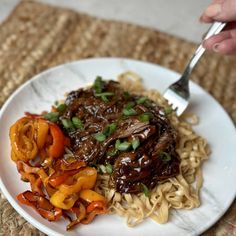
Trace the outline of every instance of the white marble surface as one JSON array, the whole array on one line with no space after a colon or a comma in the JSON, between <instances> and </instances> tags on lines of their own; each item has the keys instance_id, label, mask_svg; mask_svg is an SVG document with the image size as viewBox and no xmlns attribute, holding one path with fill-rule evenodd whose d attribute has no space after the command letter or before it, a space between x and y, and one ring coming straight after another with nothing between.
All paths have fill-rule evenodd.
<instances>
[{"instance_id":1,"label":"white marble surface","mask_svg":"<svg viewBox=\"0 0 236 236\"><path fill-rule=\"evenodd\" d=\"M196 42L200 42L201 36L206 30L208 26L199 23L198 18L205 7L209 4L210 0L41 0L41 2L49 3L49 4L71 8L75 10L84 12L104 18L125 21L141 25L155 28L181 37ZM20 0L0 0L0 22L4 19L19 1Z\"/></svg>"}]
</instances>

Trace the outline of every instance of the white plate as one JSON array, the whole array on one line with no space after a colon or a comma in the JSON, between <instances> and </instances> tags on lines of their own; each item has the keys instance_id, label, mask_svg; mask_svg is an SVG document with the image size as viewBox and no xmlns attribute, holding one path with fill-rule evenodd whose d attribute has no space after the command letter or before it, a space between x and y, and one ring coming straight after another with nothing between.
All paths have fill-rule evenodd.
<instances>
[{"instance_id":1,"label":"white plate","mask_svg":"<svg viewBox=\"0 0 236 236\"><path fill-rule=\"evenodd\" d=\"M188 110L197 114L200 118L200 124L194 128L199 134L207 139L210 145L212 152L209 160L203 166L204 183L201 192L201 197L202 203L199 208L188 211L184 210L172 211L170 220L167 224L159 225L149 219L140 225L134 228L128 228L123 219L115 215L110 216L106 215L97 217L93 224L79 226L75 230L68 232L65 231L67 221L63 220L56 223L51 223L41 217L33 210L29 207L23 205L19 205L16 199L16 195L30 188L29 184L22 182L14 164L10 159L10 150L8 134L10 125L23 115L26 110L35 113L39 113L44 110L49 110L54 101L63 98L64 93L78 88L92 82L97 75L100 75L107 79L114 78L120 73L128 70L132 70L143 77L145 86L149 88L154 88L162 92L171 83L179 78L179 74L164 68L156 65L132 60L122 59L107 59L94 59L84 60L60 66L44 72L36 76L18 89L8 100L3 107L0 114L0 177L0 186L3 193L14 208L28 221L40 230L49 235L78 235L83 236L94 235L98 236L111 235L131 235L135 236L150 235L179 235L196 235L201 233L212 225L220 218L230 205L235 197L236 189L235 181L236 177L236 160L235 156L236 138L235 128L232 122L226 113L218 103L198 85L191 83L191 104Z\"/></svg>"}]
</instances>

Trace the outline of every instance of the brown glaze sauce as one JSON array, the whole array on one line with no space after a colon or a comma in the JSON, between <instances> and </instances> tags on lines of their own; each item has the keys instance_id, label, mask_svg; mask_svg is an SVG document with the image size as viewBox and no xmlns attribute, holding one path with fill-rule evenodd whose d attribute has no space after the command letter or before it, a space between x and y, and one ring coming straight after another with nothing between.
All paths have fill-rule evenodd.
<instances>
[{"instance_id":1,"label":"brown glaze sauce","mask_svg":"<svg viewBox=\"0 0 236 236\"><path fill-rule=\"evenodd\" d=\"M92 87L70 92L67 97L65 103L67 107L60 117L60 120L65 119L71 119L77 116L83 123L83 128L74 130L64 130L71 139L73 153L77 158L85 161L89 164L106 164L110 163L113 167L112 179L111 184L118 192L135 193L142 191L141 183L150 188L154 186L160 181L179 174L179 159L175 149L176 148L177 136L176 132L171 125L168 119L164 114L163 109L151 100L135 95L131 95L122 89L119 83L114 81L99 81L100 88ZM98 133L104 133L110 124L115 124L115 128L112 133L108 134L103 141L99 141L94 137ZM117 150L117 142L131 144L126 150ZM134 140L138 140L138 147L132 148L132 144ZM102 94L105 94L102 99Z\"/></svg>"}]
</instances>

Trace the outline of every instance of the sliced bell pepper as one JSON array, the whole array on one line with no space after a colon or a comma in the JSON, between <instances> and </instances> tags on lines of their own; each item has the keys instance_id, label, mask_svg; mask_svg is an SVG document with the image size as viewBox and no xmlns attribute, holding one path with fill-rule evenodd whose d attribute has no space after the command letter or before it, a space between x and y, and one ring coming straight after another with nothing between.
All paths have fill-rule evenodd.
<instances>
[{"instance_id":1,"label":"sliced bell pepper","mask_svg":"<svg viewBox=\"0 0 236 236\"><path fill-rule=\"evenodd\" d=\"M38 196L37 194L30 191L25 191L17 196L17 199L20 203L25 204L32 207L43 217L50 221L56 221L60 219L62 215L62 210L58 208L56 208L45 198L41 196Z\"/></svg>"},{"instance_id":2,"label":"sliced bell pepper","mask_svg":"<svg viewBox=\"0 0 236 236\"><path fill-rule=\"evenodd\" d=\"M85 190L81 190L79 194L79 197L89 203L94 202L99 202L97 201L101 202L106 203L106 198L100 194L90 189L83 189Z\"/></svg>"},{"instance_id":3,"label":"sliced bell pepper","mask_svg":"<svg viewBox=\"0 0 236 236\"><path fill-rule=\"evenodd\" d=\"M64 146L65 138L62 132L58 126L52 123L49 124L50 132L50 133L52 137L52 143L49 147L48 149L48 153L50 157L57 158L63 155L64 150Z\"/></svg>"}]
</instances>

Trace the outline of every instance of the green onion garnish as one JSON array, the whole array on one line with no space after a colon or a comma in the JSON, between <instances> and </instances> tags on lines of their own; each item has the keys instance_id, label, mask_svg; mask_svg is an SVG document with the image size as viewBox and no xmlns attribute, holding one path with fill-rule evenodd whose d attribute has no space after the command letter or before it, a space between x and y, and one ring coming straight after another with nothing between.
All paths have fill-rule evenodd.
<instances>
[{"instance_id":1,"label":"green onion garnish","mask_svg":"<svg viewBox=\"0 0 236 236\"><path fill-rule=\"evenodd\" d=\"M94 135L94 137L97 141L101 142L105 141L106 137L103 133L98 133Z\"/></svg>"},{"instance_id":2,"label":"green onion garnish","mask_svg":"<svg viewBox=\"0 0 236 236\"><path fill-rule=\"evenodd\" d=\"M100 172L104 174L107 172L105 171L107 171L105 166L103 165L99 165L99 170L102 170Z\"/></svg>"},{"instance_id":3,"label":"green onion garnish","mask_svg":"<svg viewBox=\"0 0 236 236\"><path fill-rule=\"evenodd\" d=\"M172 107L166 107L164 110L165 115L169 115L170 114L174 111Z\"/></svg>"},{"instance_id":4,"label":"green onion garnish","mask_svg":"<svg viewBox=\"0 0 236 236\"><path fill-rule=\"evenodd\" d=\"M58 106L59 104L60 103L56 100L54 103L55 106Z\"/></svg>"},{"instance_id":5,"label":"green onion garnish","mask_svg":"<svg viewBox=\"0 0 236 236\"><path fill-rule=\"evenodd\" d=\"M105 92L101 93L96 93L95 96L98 97L107 96L105 97L109 96L113 96L115 94L112 92Z\"/></svg>"},{"instance_id":6,"label":"green onion garnish","mask_svg":"<svg viewBox=\"0 0 236 236\"><path fill-rule=\"evenodd\" d=\"M98 76L97 76L94 82L94 85L93 86L96 92L97 93L101 93L103 89L104 82L102 81L102 77Z\"/></svg>"},{"instance_id":7,"label":"green onion garnish","mask_svg":"<svg viewBox=\"0 0 236 236\"><path fill-rule=\"evenodd\" d=\"M51 113L47 113L43 115L45 119L46 119L52 122L57 122L59 117L59 113L57 112L49 112Z\"/></svg>"},{"instance_id":8,"label":"green onion garnish","mask_svg":"<svg viewBox=\"0 0 236 236\"><path fill-rule=\"evenodd\" d=\"M106 154L106 155L112 157L116 156L118 152L118 151L119 150L115 149L111 151L108 151Z\"/></svg>"},{"instance_id":9,"label":"green onion garnish","mask_svg":"<svg viewBox=\"0 0 236 236\"><path fill-rule=\"evenodd\" d=\"M115 94L111 92L104 92L102 93L97 93L96 92L95 97L101 97L101 98L104 102L108 102L109 101L108 97L111 96L113 96Z\"/></svg>"},{"instance_id":10,"label":"green onion garnish","mask_svg":"<svg viewBox=\"0 0 236 236\"><path fill-rule=\"evenodd\" d=\"M115 131L117 126L116 123L112 123L112 124L107 125L104 130L103 133L104 135L108 136L112 135Z\"/></svg>"},{"instance_id":11,"label":"green onion garnish","mask_svg":"<svg viewBox=\"0 0 236 236\"><path fill-rule=\"evenodd\" d=\"M138 113L132 108L129 109L125 108L123 110L123 114L127 116L137 115L136 114Z\"/></svg>"},{"instance_id":12,"label":"green onion garnish","mask_svg":"<svg viewBox=\"0 0 236 236\"><path fill-rule=\"evenodd\" d=\"M159 157L163 162L167 162L171 160L171 156L167 153L165 152L161 152L159 156Z\"/></svg>"},{"instance_id":13,"label":"green onion garnish","mask_svg":"<svg viewBox=\"0 0 236 236\"><path fill-rule=\"evenodd\" d=\"M143 104L147 99L147 97L142 97L137 100L137 104Z\"/></svg>"},{"instance_id":14,"label":"green onion garnish","mask_svg":"<svg viewBox=\"0 0 236 236\"><path fill-rule=\"evenodd\" d=\"M61 104L57 107L57 111L62 112L64 112L65 111L67 107L66 104Z\"/></svg>"},{"instance_id":15,"label":"green onion garnish","mask_svg":"<svg viewBox=\"0 0 236 236\"><path fill-rule=\"evenodd\" d=\"M136 105L135 102L131 101L132 102L128 102L125 107L125 109L130 109L134 107Z\"/></svg>"},{"instance_id":16,"label":"green onion garnish","mask_svg":"<svg viewBox=\"0 0 236 236\"><path fill-rule=\"evenodd\" d=\"M71 120L69 119L62 119L61 121L65 129L70 130L74 130L74 126Z\"/></svg>"},{"instance_id":17,"label":"green onion garnish","mask_svg":"<svg viewBox=\"0 0 236 236\"><path fill-rule=\"evenodd\" d=\"M80 129L84 128L83 127L83 124L81 120L77 117L73 117L72 120L72 122L75 128Z\"/></svg>"},{"instance_id":18,"label":"green onion garnish","mask_svg":"<svg viewBox=\"0 0 236 236\"><path fill-rule=\"evenodd\" d=\"M111 164L107 164L106 167L106 171L108 174L112 174L113 170L113 168Z\"/></svg>"},{"instance_id":19,"label":"green onion garnish","mask_svg":"<svg viewBox=\"0 0 236 236\"><path fill-rule=\"evenodd\" d=\"M115 144L116 149L121 151L125 151L129 149L131 145L131 143L130 143L126 141L125 141L121 143L120 140L117 140Z\"/></svg>"},{"instance_id":20,"label":"green onion garnish","mask_svg":"<svg viewBox=\"0 0 236 236\"><path fill-rule=\"evenodd\" d=\"M135 150L139 147L140 143L140 142L139 138L134 138L136 139L132 140L132 148Z\"/></svg>"},{"instance_id":21,"label":"green onion garnish","mask_svg":"<svg viewBox=\"0 0 236 236\"><path fill-rule=\"evenodd\" d=\"M139 120L142 122L148 122L153 116L153 114L149 112L145 112L147 113L144 113L139 116Z\"/></svg>"},{"instance_id":22,"label":"green onion garnish","mask_svg":"<svg viewBox=\"0 0 236 236\"><path fill-rule=\"evenodd\" d=\"M124 91L123 95L126 100L129 99L130 95L131 94L127 91Z\"/></svg>"},{"instance_id":23,"label":"green onion garnish","mask_svg":"<svg viewBox=\"0 0 236 236\"><path fill-rule=\"evenodd\" d=\"M148 188L145 184L141 183L141 185L143 192L144 193L146 197L150 197L150 192Z\"/></svg>"}]
</instances>

